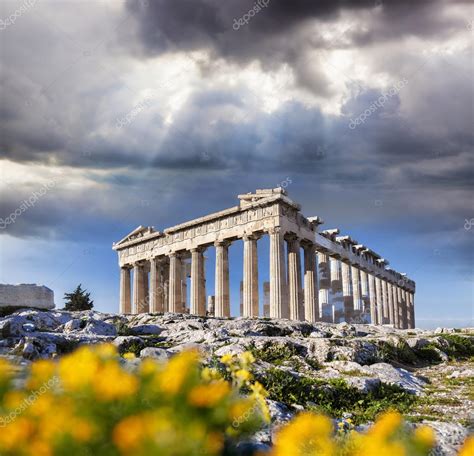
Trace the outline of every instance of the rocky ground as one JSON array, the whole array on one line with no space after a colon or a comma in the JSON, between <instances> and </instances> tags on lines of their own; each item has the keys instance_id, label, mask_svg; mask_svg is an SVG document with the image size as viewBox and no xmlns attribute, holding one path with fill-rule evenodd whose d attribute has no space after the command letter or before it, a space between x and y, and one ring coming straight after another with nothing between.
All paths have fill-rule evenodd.
<instances>
[{"instance_id":1,"label":"rocky ground","mask_svg":"<svg viewBox=\"0 0 474 456\"><path fill-rule=\"evenodd\" d=\"M285 320L257 319L221 319L172 314L113 315L94 312L39 311L30 309L16 312L0 318L0 356L6 357L23 367L35 359L55 357L71 351L79 345L112 341L121 353L134 352L139 359L150 357L163 360L184 349L197 346L207 364L218 366L220 357L226 353L237 354L250 349L256 359L254 373L270 393L268 399L273 421L272 426L255 436L255 440L263 444L270 444L274 430L280 423L288 420L299 410L308 409L326 412L348 426L365 427L382 409L397 408L413 423L425 422L436 430L439 442L436 454L454 454L467 433L472 431L474 403L474 330L439 329L435 331L413 330L399 330L383 326L292 322Z\"/></svg>"}]
</instances>

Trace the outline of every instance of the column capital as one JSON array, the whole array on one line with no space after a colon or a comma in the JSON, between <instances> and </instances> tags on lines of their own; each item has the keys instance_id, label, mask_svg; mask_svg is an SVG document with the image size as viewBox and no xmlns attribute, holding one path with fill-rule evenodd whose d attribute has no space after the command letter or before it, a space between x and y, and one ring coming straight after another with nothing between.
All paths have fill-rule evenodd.
<instances>
[{"instance_id":1,"label":"column capital","mask_svg":"<svg viewBox=\"0 0 474 456\"><path fill-rule=\"evenodd\" d=\"M202 253L207 249L203 246L199 246L197 247L191 248L190 251L192 253Z\"/></svg>"},{"instance_id":2,"label":"column capital","mask_svg":"<svg viewBox=\"0 0 474 456\"><path fill-rule=\"evenodd\" d=\"M214 246L217 247L227 247L231 245L233 243L229 240L217 240L214 242Z\"/></svg>"},{"instance_id":3,"label":"column capital","mask_svg":"<svg viewBox=\"0 0 474 456\"><path fill-rule=\"evenodd\" d=\"M286 233L285 236L284 235L286 241L290 242L299 241L301 242L301 239L294 233Z\"/></svg>"},{"instance_id":4,"label":"column capital","mask_svg":"<svg viewBox=\"0 0 474 456\"><path fill-rule=\"evenodd\" d=\"M245 241L256 241L261 238L262 235L261 234L251 233L247 233L243 235L242 238Z\"/></svg>"},{"instance_id":5,"label":"column capital","mask_svg":"<svg viewBox=\"0 0 474 456\"><path fill-rule=\"evenodd\" d=\"M267 229L268 234L273 235L277 235L279 234L284 235L285 233L285 232L282 227L278 226L274 227L271 227Z\"/></svg>"}]
</instances>

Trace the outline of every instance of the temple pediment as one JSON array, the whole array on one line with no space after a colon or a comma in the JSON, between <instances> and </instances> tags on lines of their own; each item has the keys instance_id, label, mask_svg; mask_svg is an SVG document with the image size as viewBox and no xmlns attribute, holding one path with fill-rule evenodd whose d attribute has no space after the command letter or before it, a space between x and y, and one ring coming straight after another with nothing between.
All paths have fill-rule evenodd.
<instances>
[{"instance_id":1,"label":"temple pediment","mask_svg":"<svg viewBox=\"0 0 474 456\"><path fill-rule=\"evenodd\" d=\"M112 244L115 246L121 245L133 240L139 239L153 233L157 233L157 231L153 228L155 227L145 227L141 225L140 225L126 236L122 239L116 243Z\"/></svg>"}]
</instances>

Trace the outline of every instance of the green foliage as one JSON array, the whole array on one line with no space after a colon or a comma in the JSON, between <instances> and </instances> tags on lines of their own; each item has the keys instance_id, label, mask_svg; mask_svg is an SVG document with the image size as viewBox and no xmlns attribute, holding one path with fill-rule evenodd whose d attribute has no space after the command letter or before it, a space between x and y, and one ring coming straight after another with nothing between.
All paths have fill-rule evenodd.
<instances>
[{"instance_id":1,"label":"green foliage","mask_svg":"<svg viewBox=\"0 0 474 456\"><path fill-rule=\"evenodd\" d=\"M314 410L338 418L349 412L355 424L363 423L374 419L383 410L393 409L403 412L407 412L417 400L415 396L408 393L399 387L394 385L382 384L370 392L364 393L349 385L342 379L320 380L302 376L298 377L280 369L274 368L267 371L259 380L269 393L269 398L290 405L295 403L308 406Z\"/></svg>"},{"instance_id":2,"label":"green foliage","mask_svg":"<svg viewBox=\"0 0 474 456\"><path fill-rule=\"evenodd\" d=\"M440 337L447 341L448 346L443 348L443 349L450 358L458 360L470 359L470 358L474 357L474 336L467 335L451 334L447 334Z\"/></svg>"},{"instance_id":3,"label":"green foliage","mask_svg":"<svg viewBox=\"0 0 474 456\"><path fill-rule=\"evenodd\" d=\"M83 290L80 283L72 293L65 293L64 298L66 302L65 306L65 310L72 311L77 311L90 310L93 306L93 302L90 298L90 294L87 290Z\"/></svg>"},{"instance_id":4,"label":"green foliage","mask_svg":"<svg viewBox=\"0 0 474 456\"><path fill-rule=\"evenodd\" d=\"M119 336L128 336L133 334L131 330L128 325L124 321L120 320L118 320L115 324L116 329L118 337Z\"/></svg>"},{"instance_id":5,"label":"green foliage","mask_svg":"<svg viewBox=\"0 0 474 456\"><path fill-rule=\"evenodd\" d=\"M290 361L293 356L297 355L297 352L294 346L284 345L277 345L267 344L262 348L256 348L253 344L249 348L256 360L260 360L276 365L282 365L286 361Z\"/></svg>"}]
</instances>

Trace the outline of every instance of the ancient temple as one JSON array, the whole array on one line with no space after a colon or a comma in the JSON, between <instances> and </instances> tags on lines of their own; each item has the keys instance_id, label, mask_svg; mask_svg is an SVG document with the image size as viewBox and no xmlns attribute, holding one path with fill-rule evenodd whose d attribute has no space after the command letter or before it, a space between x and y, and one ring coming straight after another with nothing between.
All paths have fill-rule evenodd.
<instances>
[{"instance_id":1,"label":"ancient temple","mask_svg":"<svg viewBox=\"0 0 474 456\"><path fill-rule=\"evenodd\" d=\"M398 328L413 328L415 283L402 274L388 267L388 262L372 250L348 236L341 236L338 229L320 231L319 226L324 222L318 217L304 217L300 205L290 199L283 188L259 190L238 196L240 202L237 206L159 231L151 227L140 226L112 246L118 253L120 272L120 313L156 312L187 312L198 315L212 314L216 317L230 317L229 246L236 240L243 239L242 317L259 317L258 240L263 236L269 236L269 293L267 306L270 317L296 320L337 322L342 321L392 325ZM207 306L204 251L210 246L215 246L215 288L211 306ZM186 301L186 278L189 274L191 280L190 301L188 309Z\"/></svg>"}]
</instances>

